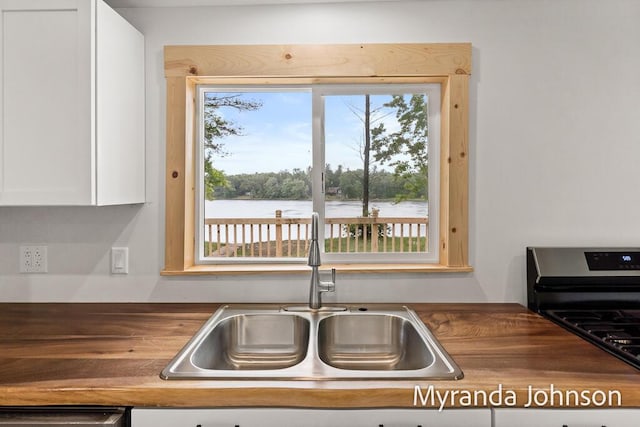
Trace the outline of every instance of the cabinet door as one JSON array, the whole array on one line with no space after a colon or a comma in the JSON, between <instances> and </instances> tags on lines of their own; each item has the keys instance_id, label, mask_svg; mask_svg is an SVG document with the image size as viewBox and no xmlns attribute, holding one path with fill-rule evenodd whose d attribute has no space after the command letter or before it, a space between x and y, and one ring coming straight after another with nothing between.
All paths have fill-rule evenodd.
<instances>
[{"instance_id":1,"label":"cabinet door","mask_svg":"<svg viewBox=\"0 0 640 427\"><path fill-rule=\"evenodd\" d=\"M144 67L144 37L122 17L102 1L98 0L96 4L96 123L97 188L96 193L96 205L103 205L145 202L145 166Z\"/></svg>"},{"instance_id":2,"label":"cabinet door","mask_svg":"<svg viewBox=\"0 0 640 427\"><path fill-rule=\"evenodd\" d=\"M494 427L564 427L637 427L640 416L640 409L517 409L494 409Z\"/></svg>"},{"instance_id":3,"label":"cabinet door","mask_svg":"<svg viewBox=\"0 0 640 427\"><path fill-rule=\"evenodd\" d=\"M313 409L257 408L211 409L143 409L133 408L131 415L131 427L140 427L277 427L287 426L308 427L421 427L491 427L491 409L452 409L439 412L435 410L403 409L367 409L359 410L337 409L333 410Z\"/></svg>"},{"instance_id":4,"label":"cabinet door","mask_svg":"<svg viewBox=\"0 0 640 427\"><path fill-rule=\"evenodd\" d=\"M91 204L93 157L91 84L92 44L91 29L93 1L79 0L0 0L0 54L3 59L0 69L0 197L0 205Z\"/></svg>"}]
</instances>

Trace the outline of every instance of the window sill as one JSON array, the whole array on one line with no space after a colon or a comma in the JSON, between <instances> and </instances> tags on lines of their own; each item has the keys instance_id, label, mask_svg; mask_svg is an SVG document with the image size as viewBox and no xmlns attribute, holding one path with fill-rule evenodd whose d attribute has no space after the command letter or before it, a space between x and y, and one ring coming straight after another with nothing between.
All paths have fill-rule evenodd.
<instances>
[{"instance_id":1,"label":"window sill","mask_svg":"<svg viewBox=\"0 0 640 427\"><path fill-rule=\"evenodd\" d=\"M310 268L305 264L219 264L215 265L199 265L186 268L182 270L162 270L160 275L167 276L223 275L283 274L309 274ZM338 273L378 273L382 274L391 273L461 273L472 272L473 268L469 266L452 267L438 264L327 264L322 266L322 270L335 268Z\"/></svg>"}]
</instances>

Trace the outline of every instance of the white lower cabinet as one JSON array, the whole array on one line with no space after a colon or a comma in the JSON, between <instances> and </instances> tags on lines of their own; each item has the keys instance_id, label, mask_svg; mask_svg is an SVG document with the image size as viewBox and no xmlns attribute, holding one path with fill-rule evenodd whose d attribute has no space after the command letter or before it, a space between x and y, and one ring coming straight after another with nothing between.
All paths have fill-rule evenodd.
<instances>
[{"instance_id":1,"label":"white lower cabinet","mask_svg":"<svg viewBox=\"0 0 640 427\"><path fill-rule=\"evenodd\" d=\"M491 409L448 409L443 411L419 409L360 409L356 410L344 409L327 410L321 409L256 408L210 409L176 409L134 408L131 413L131 427L290 427L425 427L491 427Z\"/></svg>"},{"instance_id":2,"label":"white lower cabinet","mask_svg":"<svg viewBox=\"0 0 640 427\"><path fill-rule=\"evenodd\" d=\"M638 427L640 423L640 409L528 409L518 408L446 409L442 411L430 409L323 409L261 408L180 409L134 408L131 413L131 427L493 427Z\"/></svg>"},{"instance_id":3,"label":"white lower cabinet","mask_svg":"<svg viewBox=\"0 0 640 427\"><path fill-rule=\"evenodd\" d=\"M522 409L514 408L504 409L496 408L494 412L494 427L612 427L636 427L640 425L640 409Z\"/></svg>"}]
</instances>

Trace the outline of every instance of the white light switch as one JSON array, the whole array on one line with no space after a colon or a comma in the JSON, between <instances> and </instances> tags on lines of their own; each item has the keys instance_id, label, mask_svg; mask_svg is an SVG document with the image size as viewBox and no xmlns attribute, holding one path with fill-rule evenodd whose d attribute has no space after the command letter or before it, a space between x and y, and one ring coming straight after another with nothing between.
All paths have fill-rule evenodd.
<instances>
[{"instance_id":1,"label":"white light switch","mask_svg":"<svg viewBox=\"0 0 640 427\"><path fill-rule=\"evenodd\" d=\"M111 274L128 274L128 247L112 247L111 252Z\"/></svg>"}]
</instances>

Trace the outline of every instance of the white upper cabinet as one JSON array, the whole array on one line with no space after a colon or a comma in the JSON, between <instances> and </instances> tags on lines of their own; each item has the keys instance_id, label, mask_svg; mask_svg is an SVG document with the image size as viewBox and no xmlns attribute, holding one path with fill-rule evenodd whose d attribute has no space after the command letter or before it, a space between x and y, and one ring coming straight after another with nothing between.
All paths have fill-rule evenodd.
<instances>
[{"instance_id":1,"label":"white upper cabinet","mask_svg":"<svg viewBox=\"0 0 640 427\"><path fill-rule=\"evenodd\" d=\"M91 206L142 203L145 197L144 62L144 40L141 34L101 0L0 0L0 100L0 205L78 205Z\"/></svg>"}]
</instances>

